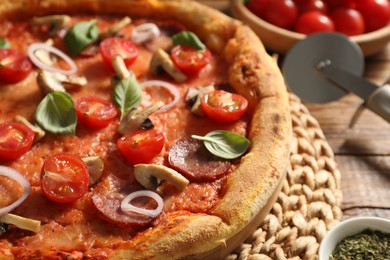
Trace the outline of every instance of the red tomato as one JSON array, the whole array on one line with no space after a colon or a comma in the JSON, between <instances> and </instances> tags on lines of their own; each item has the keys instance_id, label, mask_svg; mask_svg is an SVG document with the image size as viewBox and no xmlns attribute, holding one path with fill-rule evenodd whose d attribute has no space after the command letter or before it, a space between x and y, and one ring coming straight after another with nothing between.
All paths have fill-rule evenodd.
<instances>
[{"instance_id":1,"label":"red tomato","mask_svg":"<svg viewBox=\"0 0 390 260\"><path fill-rule=\"evenodd\" d=\"M85 96L80 98L75 101L75 108L77 113L77 117L80 122L85 125L92 128L101 128L106 126L115 119L116 115L117 115L117 111L115 107L111 102L97 97L91 96Z\"/></svg>"},{"instance_id":2,"label":"red tomato","mask_svg":"<svg viewBox=\"0 0 390 260\"><path fill-rule=\"evenodd\" d=\"M4 123L0 124L0 159L11 160L17 159L29 150L32 146L35 135L33 131L22 123L14 122Z\"/></svg>"},{"instance_id":3,"label":"red tomato","mask_svg":"<svg viewBox=\"0 0 390 260\"><path fill-rule=\"evenodd\" d=\"M262 18L264 14L265 6L272 0L250 0L246 5L247 8L253 13L259 17Z\"/></svg>"},{"instance_id":4,"label":"red tomato","mask_svg":"<svg viewBox=\"0 0 390 260\"><path fill-rule=\"evenodd\" d=\"M326 4L323 1L319 0L308 0L299 5L298 6L299 13L303 13L311 11L319 11L325 14L327 14L328 10L328 8Z\"/></svg>"},{"instance_id":5,"label":"red tomato","mask_svg":"<svg viewBox=\"0 0 390 260\"><path fill-rule=\"evenodd\" d=\"M238 94L228 92L221 90L216 90L210 92L203 96L201 102L201 106L205 114L210 118L218 122L224 123L228 123L236 121L242 117L245 113L248 107L248 102L246 98Z\"/></svg>"},{"instance_id":6,"label":"red tomato","mask_svg":"<svg viewBox=\"0 0 390 260\"><path fill-rule=\"evenodd\" d=\"M295 27L295 31L301 33L306 34L310 34L318 32L330 31L334 31L335 27L333 21L326 15L318 11L311 11L303 14L299 18L296 23Z\"/></svg>"},{"instance_id":7,"label":"red tomato","mask_svg":"<svg viewBox=\"0 0 390 260\"><path fill-rule=\"evenodd\" d=\"M366 32L369 32L377 30L389 24L390 20L390 4L388 0L360 0L356 2L357 9L362 15L365 21L365 26Z\"/></svg>"},{"instance_id":8,"label":"red tomato","mask_svg":"<svg viewBox=\"0 0 390 260\"><path fill-rule=\"evenodd\" d=\"M14 49L8 49L0 49L0 81L2 82L11 84L16 83L26 78L30 73L33 67L32 64L26 55L19 51Z\"/></svg>"},{"instance_id":9,"label":"red tomato","mask_svg":"<svg viewBox=\"0 0 390 260\"><path fill-rule=\"evenodd\" d=\"M265 7L263 19L270 23L282 28L288 29L292 28L298 16L298 8L292 0L273 0L268 3Z\"/></svg>"},{"instance_id":10,"label":"red tomato","mask_svg":"<svg viewBox=\"0 0 390 260\"><path fill-rule=\"evenodd\" d=\"M104 62L110 67L112 68L112 58L115 56L119 56L123 58L126 65L128 67L135 61L138 56L138 50L134 43L129 40L117 37L110 37L112 38L107 38L100 43L99 50Z\"/></svg>"},{"instance_id":11,"label":"red tomato","mask_svg":"<svg viewBox=\"0 0 390 260\"><path fill-rule=\"evenodd\" d=\"M330 9L341 8L341 7L346 8L354 8L356 4L357 0L323 0L327 5Z\"/></svg>"},{"instance_id":12,"label":"red tomato","mask_svg":"<svg viewBox=\"0 0 390 260\"><path fill-rule=\"evenodd\" d=\"M359 11L358 11L354 9L342 8L338 8L333 11L330 16L333 21L335 26L335 30L346 35L350 36L362 34L365 32L365 24L362 16Z\"/></svg>"},{"instance_id":13,"label":"red tomato","mask_svg":"<svg viewBox=\"0 0 390 260\"><path fill-rule=\"evenodd\" d=\"M117 144L118 148L127 161L133 164L144 163L148 163L156 156L160 153L163 148L165 139L163 133L154 129L144 130L135 131L125 135L118 139Z\"/></svg>"},{"instance_id":14,"label":"red tomato","mask_svg":"<svg viewBox=\"0 0 390 260\"><path fill-rule=\"evenodd\" d=\"M55 154L45 159L42 169L41 182L41 188L46 197L53 201L61 203L71 203L82 197L87 192L89 183L89 173L86 165L80 157L70 154Z\"/></svg>"},{"instance_id":15,"label":"red tomato","mask_svg":"<svg viewBox=\"0 0 390 260\"><path fill-rule=\"evenodd\" d=\"M211 53L208 49L202 50L204 51L199 51L191 47L184 45L176 45L171 51L171 56L172 60L177 68L178 68L182 71L187 74L193 74L197 73L210 62L211 57Z\"/></svg>"}]
</instances>

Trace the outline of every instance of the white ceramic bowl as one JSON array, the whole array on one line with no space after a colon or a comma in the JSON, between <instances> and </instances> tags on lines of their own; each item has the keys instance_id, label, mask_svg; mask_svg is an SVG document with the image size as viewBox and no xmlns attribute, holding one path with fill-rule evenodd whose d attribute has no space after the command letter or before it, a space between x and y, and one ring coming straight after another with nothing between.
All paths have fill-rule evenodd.
<instances>
[{"instance_id":1,"label":"white ceramic bowl","mask_svg":"<svg viewBox=\"0 0 390 260\"><path fill-rule=\"evenodd\" d=\"M304 39L306 35L281 28L267 22L254 14L244 5L242 0L230 0L231 11L232 11L234 17L242 21L250 27L260 38L267 49L283 54L284 54L298 41ZM388 26L372 32L360 35L350 37L350 39L359 45L364 55L367 56L378 53L381 50L390 42L390 23Z\"/></svg>"},{"instance_id":2,"label":"white ceramic bowl","mask_svg":"<svg viewBox=\"0 0 390 260\"><path fill-rule=\"evenodd\" d=\"M341 222L332 228L325 236L321 242L319 250L319 260L329 260L329 257L336 246L343 238L356 234L368 228L373 230L377 230L386 233L390 233L390 220L382 218L374 217L353 217L348 219Z\"/></svg>"}]
</instances>

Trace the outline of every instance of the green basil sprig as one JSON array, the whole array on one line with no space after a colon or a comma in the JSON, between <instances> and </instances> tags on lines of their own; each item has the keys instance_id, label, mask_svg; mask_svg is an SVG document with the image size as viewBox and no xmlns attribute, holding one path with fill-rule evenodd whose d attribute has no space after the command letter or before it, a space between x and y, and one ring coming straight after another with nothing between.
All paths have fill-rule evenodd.
<instances>
[{"instance_id":1,"label":"green basil sprig","mask_svg":"<svg viewBox=\"0 0 390 260\"><path fill-rule=\"evenodd\" d=\"M175 45L186 45L194 48L199 51L203 51L206 47L194 33L188 31L184 31L177 34L175 34L172 38L174 46Z\"/></svg>"},{"instance_id":2,"label":"green basil sprig","mask_svg":"<svg viewBox=\"0 0 390 260\"><path fill-rule=\"evenodd\" d=\"M113 98L115 103L119 108L121 112L122 117L129 111L139 106L141 102L142 98L142 90L136 79L134 77L130 77L121 80L115 85L113 94Z\"/></svg>"},{"instance_id":3,"label":"green basil sprig","mask_svg":"<svg viewBox=\"0 0 390 260\"><path fill-rule=\"evenodd\" d=\"M45 130L55 134L65 134L74 135L76 131L77 117L76 112L73 101L70 95L63 92L55 91L46 95L46 96L40 103L35 113L35 118L38 124Z\"/></svg>"},{"instance_id":4,"label":"green basil sprig","mask_svg":"<svg viewBox=\"0 0 390 260\"><path fill-rule=\"evenodd\" d=\"M224 130L217 130L208 133L204 136L192 135L192 138L197 139L203 141L208 151L217 156L226 159L234 159L239 157L245 153L250 145L250 141L246 138L233 132Z\"/></svg>"},{"instance_id":5,"label":"green basil sprig","mask_svg":"<svg viewBox=\"0 0 390 260\"><path fill-rule=\"evenodd\" d=\"M90 21L78 22L70 28L66 34L64 39L68 49L71 55L75 56L79 54L83 49L97 40L99 36L99 30L96 24L96 20L92 20Z\"/></svg>"},{"instance_id":6,"label":"green basil sprig","mask_svg":"<svg viewBox=\"0 0 390 260\"><path fill-rule=\"evenodd\" d=\"M10 44L6 39L1 37L0 40L0 48L10 48Z\"/></svg>"}]
</instances>

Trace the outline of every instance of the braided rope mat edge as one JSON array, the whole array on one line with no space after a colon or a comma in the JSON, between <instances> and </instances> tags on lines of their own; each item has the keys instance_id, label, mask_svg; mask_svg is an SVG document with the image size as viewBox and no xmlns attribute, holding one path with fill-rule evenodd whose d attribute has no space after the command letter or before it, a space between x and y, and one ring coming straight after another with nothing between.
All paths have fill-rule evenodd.
<instances>
[{"instance_id":1,"label":"braided rope mat edge","mask_svg":"<svg viewBox=\"0 0 390 260\"><path fill-rule=\"evenodd\" d=\"M250 237L233 252L225 260L244 259L271 259L282 260L289 259L293 260L298 259L318 259L319 244L329 229L340 221L342 217L342 212L340 208L342 200L342 193L340 189L340 173L334 160L334 155L316 119L310 115L308 110L295 95L290 94L289 99L293 130L293 136L289 167L281 192L273 208L259 227Z\"/></svg>"}]
</instances>

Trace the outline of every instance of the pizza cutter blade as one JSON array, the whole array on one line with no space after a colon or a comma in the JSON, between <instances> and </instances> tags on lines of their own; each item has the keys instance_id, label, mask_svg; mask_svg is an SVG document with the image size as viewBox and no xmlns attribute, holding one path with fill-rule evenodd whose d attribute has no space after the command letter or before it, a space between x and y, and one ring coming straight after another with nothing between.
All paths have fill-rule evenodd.
<instances>
[{"instance_id":1,"label":"pizza cutter blade","mask_svg":"<svg viewBox=\"0 0 390 260\"><path fill-rule=\"evenodd\" d=\"M348 37L338 33L317 33L307 37L293 46L286 56L282 68L286 83L289 88L304 101L319 103L324 103L334 101L351 92L362 98L365 102L365 106L390 122L390 85L385 85L380 87L366 80L362 77L364 69L364 57L358 45L349 40Z\"/></svg>"}]
</instances>

